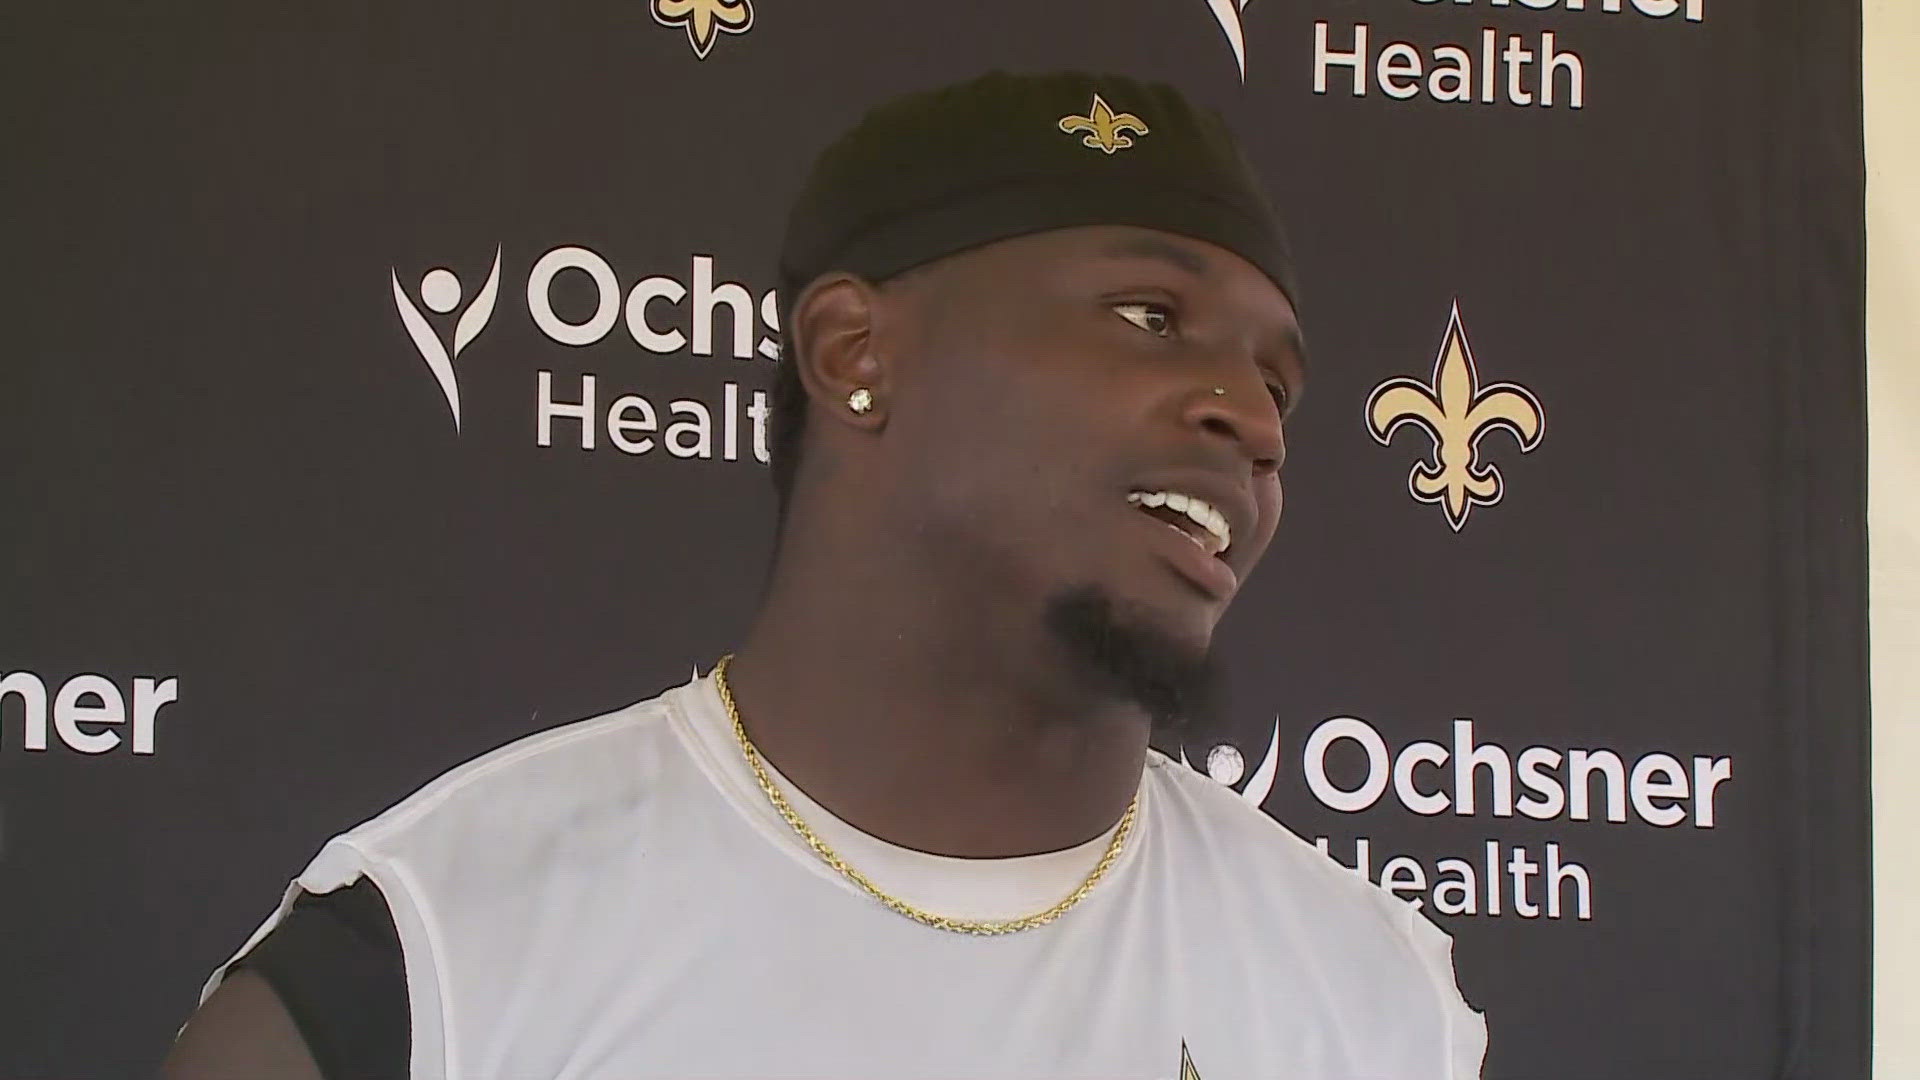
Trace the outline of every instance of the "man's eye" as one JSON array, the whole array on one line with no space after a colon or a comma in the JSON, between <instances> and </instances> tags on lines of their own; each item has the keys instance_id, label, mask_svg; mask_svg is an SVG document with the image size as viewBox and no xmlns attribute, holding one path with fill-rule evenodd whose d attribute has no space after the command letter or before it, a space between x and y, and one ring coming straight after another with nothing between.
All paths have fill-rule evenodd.
<instances>
[{"instance_id":1,"label":"man's eye","mask_svg":"<svg viewBox=\"0 0 1920 1080\"><path fill-rule=\"evenodd\" d=\"M1168 304L1152 302L1125 302L1111 305L1122 317L1149 332L1161 336L1173 326L1172 308Z\"/></svg>"},{"instance_id":2,"label":"man's eye","mask_svg":"<svg viewBox=\"0 0 1920 1080\"><path fill-rule=\"evenodd\" d=\"M1268 389L1283 419L1288 412L1291 398L1290 393L1283 383L1268 383Z\"/></svg>"}]
</instances>

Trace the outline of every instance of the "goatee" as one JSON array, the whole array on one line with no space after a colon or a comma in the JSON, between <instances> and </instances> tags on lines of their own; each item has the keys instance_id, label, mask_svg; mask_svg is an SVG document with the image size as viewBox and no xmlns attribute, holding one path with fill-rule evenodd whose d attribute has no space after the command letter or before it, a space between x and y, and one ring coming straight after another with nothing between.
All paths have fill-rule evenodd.
<instances>
[{"instance_id":1,"label":"goatee","mask_svg":"<svg viewBox=\"0 0 1920 1080\"><path fill-rule=\"evenodd\" d=\"M1100 587L1084 585L1066 588L1048 600L1044 615L1047 627L1065 649L1071 662L1100 690L1137 704L1149 715L1157 732L1176 732L1190 723L1211 723L1220 698L1219 668L1209 649L1192 645L1160 629L1143 615L1123 609Z\"/></svg>"}]
</instances>

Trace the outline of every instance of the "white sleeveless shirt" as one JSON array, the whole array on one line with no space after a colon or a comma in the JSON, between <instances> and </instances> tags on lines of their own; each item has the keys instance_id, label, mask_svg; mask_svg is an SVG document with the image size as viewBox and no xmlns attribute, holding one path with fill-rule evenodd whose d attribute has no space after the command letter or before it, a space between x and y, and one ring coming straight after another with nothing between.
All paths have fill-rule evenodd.
<instances>
[{"instance_id":1,"label":"white sleeveless shirt","mask_svg":"<svg viewBox=\"0 0 1920 1080\"><path fill-rule=\"evenodd\" d=\"M402 945L411 1015L411 1074L418 1080L641 1080L654 1077L1061 1080L1068 1078L1184 1078L1182 1053L1203 1080L1466 1080L1480 1076L1486 1027L1454 987L1450 938L1408 904L1352 873L1210 780L1153 752L1142 779L1136 826L1108 875L1083 902L1046 927L989 939L930 929L887 910L821 862L776 814L743 759L710 676L650 700L519 740L446 773L385 813L327 843L235 958L266 936L302 890L323 894L369 876L387 899ZM1061 852L1011 859L952 859L896 847L842 823L775 773L773 779L809 826L882 889L925 909L962 918L1011 918L1049 907L1084 879L1112 836Z\"/></svg>"}]
</instances>

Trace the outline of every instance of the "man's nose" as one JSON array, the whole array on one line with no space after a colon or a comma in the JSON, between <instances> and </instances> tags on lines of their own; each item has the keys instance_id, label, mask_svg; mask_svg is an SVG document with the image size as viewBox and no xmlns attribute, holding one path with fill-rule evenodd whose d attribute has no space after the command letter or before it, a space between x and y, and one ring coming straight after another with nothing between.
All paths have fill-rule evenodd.
<instances>
[{"instance_id":1,"label":"man's nose","mask_svg":"<svg viewBox=\"0 0 1920 1080\"><path fill-rule=\"evenodd\" d=\"M1191 394L1186 412L1189 421L1213 436L1230 441L1251 464L1256 474L1277 472L1284 460L1285 449L1280 410L1265 380L1257 371L1229 373L1221 371L1209 382L1197 387Z\"/></svg>"}]
</instances>

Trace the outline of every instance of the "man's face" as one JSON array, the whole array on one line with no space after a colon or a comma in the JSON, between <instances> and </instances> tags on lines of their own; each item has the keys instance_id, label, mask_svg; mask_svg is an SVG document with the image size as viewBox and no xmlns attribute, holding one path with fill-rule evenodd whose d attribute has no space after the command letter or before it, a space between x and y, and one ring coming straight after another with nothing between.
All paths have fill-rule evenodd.
<instances>
[{"instance_id":1,"label":"man's face","mask_svg":"<svg viewBox=\"0 0 1920 1080\"><path fill-rule=\"evenodd\" d=\"M917 531L951 555L955 572L1041 600L1072 590L1097 592L1118 613L1181 648L1204 655L1217 620L1267 547L1281 510L1282 413L1300 394L1304 374L1293 307L1267 277L1237 255L1202 241L1132 226L1089 226L1049 231L986 245L935 263L909 284L911 344L898 355L883 449Z\"/></svg>"}]
</instances>

